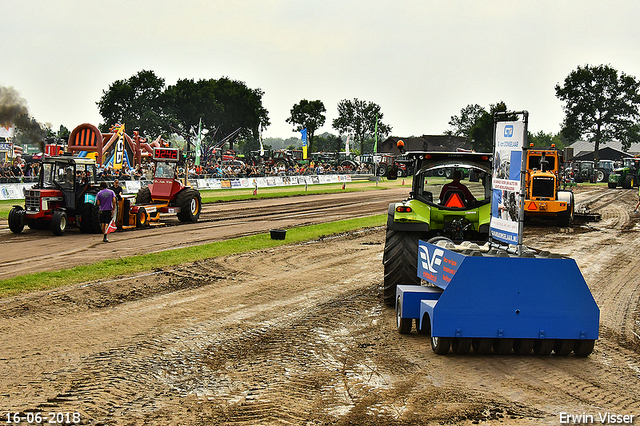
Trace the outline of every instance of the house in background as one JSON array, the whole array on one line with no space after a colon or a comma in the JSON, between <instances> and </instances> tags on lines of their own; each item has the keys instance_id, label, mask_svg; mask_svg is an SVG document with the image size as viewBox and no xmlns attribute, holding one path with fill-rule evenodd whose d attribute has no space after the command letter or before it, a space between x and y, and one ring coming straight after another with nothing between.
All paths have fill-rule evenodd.
<instances>
[{"instance_id":1,"label":"house in background","mask_svg":"<svg viewBox=\"0 0 640 426\"><path fill-rule=\"evenodd\" d=\"M614 141L601 144L598 153L599 160L609 160L618 161L627 157L640 156L640 143L636 143L632 144L628 152L623 152L621 142ZM586 141L577 141L565 148L565 161L582 160L594 160L594 144Z\"/></svg>"}]
</instances>

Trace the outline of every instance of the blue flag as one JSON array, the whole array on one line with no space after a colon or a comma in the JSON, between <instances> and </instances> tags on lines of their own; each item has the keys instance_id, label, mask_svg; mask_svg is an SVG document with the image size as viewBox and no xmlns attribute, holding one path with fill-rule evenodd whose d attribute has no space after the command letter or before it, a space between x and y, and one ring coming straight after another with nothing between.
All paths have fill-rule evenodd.
<instances>
[{"instance_id":1,"label":"blue flag","mask_svg":"<svg viewBox=\"0 0 640 426\"><path fill-rule=\"evenodd\" d=\"M307 146L307 129L305 128L301 130L300 129L302 141L303 148L305 146Z\"/></svg>"}]
</instances>

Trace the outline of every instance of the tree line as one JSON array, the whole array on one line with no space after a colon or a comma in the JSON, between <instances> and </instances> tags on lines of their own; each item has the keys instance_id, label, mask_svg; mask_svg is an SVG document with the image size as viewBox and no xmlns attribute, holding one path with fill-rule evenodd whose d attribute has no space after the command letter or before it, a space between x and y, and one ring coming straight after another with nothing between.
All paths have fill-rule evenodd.
<instances>
[{"instance_id":1,"label":"tree line","mask_svg":"<svg viewBox=\"0 0 640 426\"><path fill-rule=\"evenodd\" d=\"M193 129L202 123L204 138L215 144L237 131L240 150L247 152L259 149L260 132L271 125L267 111L262 104L263 91L259 88L250 88L243 82L224 77L217 79L182 79L169 86L152 71L142 70L128 79L115 81L104 91L97 105L104 122L100 126L102 131L108 131L111 124L126 123L127 131L139 130L141 135L150 139L162 134L171 140L171 135L179 135L187 139L193 135ZM555 85L556 96L563 104L564 117L561 130L556 134L541 132L527 136L536 147L548 147L553 143L559 148L582 138L593 143L596 152L601 145L614 140L620 141L626 152L633 142L640 142L640 84L636 78L619 71L609 65L577 66L562 82ZM342 100L337 105L338 117L331 122L338 135L316 133L326 122L326 107L321 100L302 100L292 106L287 122L293 126L292 132L307 128L309 153L315 150L343 150L346 135L350 135L356 151L363 153L373 152L376 137L381 141L390 134L392 127L382 121L384 116L378 103L356 99ZM501 101L486 108L476 104L470 104L460 110L459 115L452 116L446 134L467 137L475 151L491 151L493 144L494 113L508 111L507 105ZM69 131L62 125L56 136L68 137ZM20 143L21 132L17 133L16 142Z\"/></svg>"},{"instance_id":2,"label":"tree line","mask_svg":"<svg viewBox=\"0 0 640 426\"><path fill-rule=\"evenodd\" d=\"M582 139L594 143L595 162L598 162L598 151L602 144L614 141L620 141L624 151L628 151L632 144L640 141L640 82L634 77L618 71L609 65L579 66L567 76L562 84L558 83L554 87L556 96L563 104L564 117L561 130L558 134L540 132L528 135L529 142L533 143L535 147L550 147L553 142L557 148L563 148L566 144ZM484 152L491 151L493 146L493 119L495 112L508 112L506 104L502 101L491 105L488 110L477 104L471 104L461 109L460 114L451 117L448 134L467 137L475 150Z\"/></svg>"}]
</instances>

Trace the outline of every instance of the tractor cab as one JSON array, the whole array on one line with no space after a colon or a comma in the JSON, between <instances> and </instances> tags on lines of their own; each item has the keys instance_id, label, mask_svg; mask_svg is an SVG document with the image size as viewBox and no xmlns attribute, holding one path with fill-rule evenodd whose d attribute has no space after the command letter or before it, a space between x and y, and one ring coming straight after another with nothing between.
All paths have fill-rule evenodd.
<instances>
[{"instance_id":1,"label":"tractor cab","mask_svg":"<svg viewBox=\"0 0 640 426\"><path fill-rule=\"evenodd\" d=\"M21 233L25 225L31 228L39 229L50 228L55 235L63 235L68 224L75 224L79 226L82 232L95 232L100 229L95 210L95 195L98 191L95 180L96 172L95 159L66 156L44 158L38 183L30 189L25 191L25 206L14 206L9 215L10 230L15 233Z\"/></svg>"},{"instance_id":2,"label":"tractor cab","mask_svg":"<svg viewBox=\"0 0 640 426\"><path fill-rule=\"evenodd\" d=\"M177 177L177 172L176 167L180 161L179 150L175 148L155 148L153 154L153 159L156 164L153 183L150 187L152 200L169 200L175 197L176 194L186 187Z\"/></svg>"}]
</instances>

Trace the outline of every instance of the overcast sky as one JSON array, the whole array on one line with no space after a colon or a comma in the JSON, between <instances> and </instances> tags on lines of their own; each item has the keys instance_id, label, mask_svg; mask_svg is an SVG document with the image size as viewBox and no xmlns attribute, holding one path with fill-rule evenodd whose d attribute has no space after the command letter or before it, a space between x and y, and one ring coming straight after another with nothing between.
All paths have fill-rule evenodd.
<instances>
[{"instance_id":1,"label":"overcast sky","mask_svg":"<svg viewBox=\"0 0 640 426\"><path fill-rule=\"evenodd\" d=\"M539 0L535 1L409 0L333 0L311 1L273 0L139 0L129 1L57 0L4 0L1 4L0 38L3 48L0 85L15 88L26 101L31 116L58 129L62 124L71 130L82 122L101 124L96 102L113 81L127 79L142 70L151 70L169 86L180 79L232 78L264 91L263 102L272 124L262 136L287 138L300 135L285 121L293 105L302 99L322 101L327 109L325 126L318 131L336 133L331 126L340 100L356 98L377 103L395 136L441 134L448 129L449 118L470 103L487 107L504 100L510 110L529 110L529 131L559 132L563 117L562 104L555 96L554 86L578 66L606 64L640 79L640 0Z\"/></svg>"}]
</instances>

